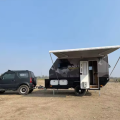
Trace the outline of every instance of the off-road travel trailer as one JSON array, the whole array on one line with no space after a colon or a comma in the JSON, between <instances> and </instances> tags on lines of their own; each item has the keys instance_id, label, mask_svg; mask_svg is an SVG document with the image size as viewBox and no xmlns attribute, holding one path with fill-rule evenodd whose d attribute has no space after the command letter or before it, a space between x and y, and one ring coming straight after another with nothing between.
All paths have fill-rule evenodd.
<instances>
[{"instance_id":1,"label":"off-road travel trailer","mask_svg":"<svg viewBox=\"0 0 120 120\"><path fill-rule=\"evenodd\" d=\"M74 88L75 90L75 94L78 95L84 95L87 89L88 90L100 90L101 87L106 85L106 84L109 80L109 68L110 66L108 62L108 54L109 54L120 48L120 46L110 46L108 47L103 47L89 48L77 49L63 50L49 51L51 59L52 61L51 53L58 57L54 63L53 64L49 71L49 79L45 79L45 88L58 89L65 89Z\"/></svg>"}]
</instances>

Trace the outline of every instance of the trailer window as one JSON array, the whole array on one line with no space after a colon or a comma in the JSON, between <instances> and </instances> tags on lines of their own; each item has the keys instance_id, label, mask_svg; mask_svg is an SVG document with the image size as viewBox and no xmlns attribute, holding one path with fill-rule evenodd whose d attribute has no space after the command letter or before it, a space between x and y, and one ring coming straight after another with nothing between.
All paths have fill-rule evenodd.
<instances>
[{"instance_id":1,"label":"trailer window","mask_svg":"<svg viewBox=\"0 0 120 120\"><path fill-rule=\"evenodd\" d=\"M87 75L87 63L85 61L83 64L83 75Z\"/></svg>"},{"instance_id":2,"label":"trailer window","mask_svg":"<svg viewBox=\"0 0 120 120\"><path fill-rule=\"evenodd\" d=\"M58 68L60 68L60 64L58 64Z\"/></svg>"},{"instance_id":3,"label":"trailer window","mask_svg":"<svg viewBox=\"0 0 120 120\"><path fill-rule=\"evenodd\" d=\"M89 70L92 70L92 66L89 66Z\"/></svg>"},{"instance_id":4,"label":"trailer window","mask_svg":"<svg viewBox=\"0 0 120 120\"><path fill-rule=\"evenodd\" d=\"M83 68L81 63L80 67L81 65L80 70L80 72L83 73Z\"/></svg>"}]
</instances>

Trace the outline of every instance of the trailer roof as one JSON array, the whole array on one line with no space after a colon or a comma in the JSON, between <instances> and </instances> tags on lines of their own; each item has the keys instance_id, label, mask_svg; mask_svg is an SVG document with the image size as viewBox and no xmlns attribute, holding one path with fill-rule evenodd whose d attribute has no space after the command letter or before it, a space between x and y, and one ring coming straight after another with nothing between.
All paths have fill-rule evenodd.
<instances>
[{"instance_id":1,"label":"trailer roof","mask_svg":"<svg viewBox=\"0 0 120 120\"><path fill-rule=\"evenodd\" d=\"M53 53L55 55L59 58L80 58L95 57L100 57L105 56L111 53L120 48L120 45L116 46L112 46L100 47L87 48L73 49L59 50L49 51L49 53Z\"/></svg>"}]
</instances>

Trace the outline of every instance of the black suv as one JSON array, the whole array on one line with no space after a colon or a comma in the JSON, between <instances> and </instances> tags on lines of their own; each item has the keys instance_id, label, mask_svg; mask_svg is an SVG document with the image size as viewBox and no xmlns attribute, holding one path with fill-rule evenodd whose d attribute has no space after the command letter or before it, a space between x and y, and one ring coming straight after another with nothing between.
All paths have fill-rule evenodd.
<instances>
[{"instance_id":1,"label":"black suv","mask_svg":"<svg viewBox=\"0 0 120 120\"><path fill-rule=\"evenodd\" d=\"M36 82L36 77L35 77L33 72L26 70L16 71L8 70L8 71L1 75L0 78L0 94L1 94L8 90L18 91L19 93L19 94L23 95L27 95L28 93L32 93L32 92L35 87L37 83Z\"/></svg>"}]
</instances>

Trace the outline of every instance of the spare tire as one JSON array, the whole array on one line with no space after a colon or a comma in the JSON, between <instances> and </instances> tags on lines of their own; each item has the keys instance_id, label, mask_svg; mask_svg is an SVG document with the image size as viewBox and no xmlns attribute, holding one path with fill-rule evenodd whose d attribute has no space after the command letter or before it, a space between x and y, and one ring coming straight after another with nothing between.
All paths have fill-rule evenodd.
<instances>
[{"instance_id":1,"label":"spare tire","mask_svg":"<svg viewBox=\"0 0 120 120\"><path fill-rule=\"evenodd\" d=\"M86 89L81 89L79 85L75 87L75 95L78 96L84 96L86 93Z\"/></svg>"}]
</instances>

